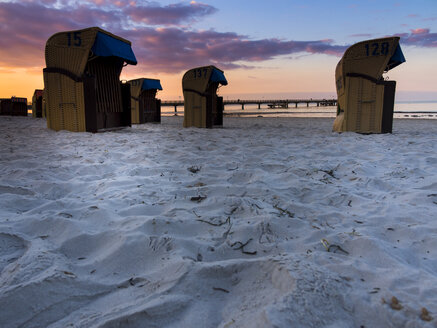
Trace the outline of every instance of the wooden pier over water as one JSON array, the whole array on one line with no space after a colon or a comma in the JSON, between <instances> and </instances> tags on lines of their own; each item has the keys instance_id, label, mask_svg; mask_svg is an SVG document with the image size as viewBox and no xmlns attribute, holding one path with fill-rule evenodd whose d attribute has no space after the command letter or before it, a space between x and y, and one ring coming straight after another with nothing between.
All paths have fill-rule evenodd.
<instances>
[{"instance_id":1,"label":"wooden pier over water","mask_svg":"<svg viewBox=\"0 0 437 328\"><path fill-rule=\"evenodd\" d=\"M224 100L223 102L226 110L226 105L241 105L241 109L244 110L246 105L257 105L260 110L262 105L267 105L268 108L289 108L291 103L296 109L299 104L306 104L306 107L309 107L310 103L316 105L317 107L322 106L337 106L337 99L310 99L289 99L271 100L267 99L257 100L243 100L239 99L235 100ZM183 101L162 101L160 106L174 107L175 112L177 112L177 107L185 105Z\"/></svg>"}]
</instances>

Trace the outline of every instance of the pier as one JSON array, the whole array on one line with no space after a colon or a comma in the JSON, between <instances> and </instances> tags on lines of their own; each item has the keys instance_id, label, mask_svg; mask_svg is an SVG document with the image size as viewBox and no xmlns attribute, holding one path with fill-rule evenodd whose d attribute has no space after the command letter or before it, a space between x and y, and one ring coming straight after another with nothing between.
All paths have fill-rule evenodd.
<instances>
[{"instance_id":1,"label":"pier","mask_svg":"<svg viewBox=\"0 0 437 328\"><path fill-rule=\"evenodd\" d=\"M306 107L309 107L310 103L316 105L317 107L322 106L337 106L337 99L309 99L287 99L273 100L269 99L255 100L243 100L239 99L235 100L224 100L223 103L226 110L226 105L241 105L241 109L244 110L246 105L257 105L259 110L261 109L261 105L265 105L269 108L290 108L290 104L296 108L297 108L299 104L306 104ZM177 106L184 106L184 101L162 101L160 106L174 107L175 114L177 112Z\"/></svg>"}]
</instances>

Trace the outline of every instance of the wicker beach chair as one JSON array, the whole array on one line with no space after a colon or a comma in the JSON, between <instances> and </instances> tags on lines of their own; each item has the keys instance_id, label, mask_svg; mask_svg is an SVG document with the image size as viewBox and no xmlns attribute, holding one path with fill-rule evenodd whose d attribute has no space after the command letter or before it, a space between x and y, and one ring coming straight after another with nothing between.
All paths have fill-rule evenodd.
<instances>
[{"instance_id":1,"label":"wicker beach chair","mask_svg":"<svg viewBox=\"0 0 437 328\"><path fill-rule=\"evenodd\" d=\"M43 90L36 89L34 92L32 99L32 117L37 118L41 118L43 110L42 111L43 99Z\"/></svg>"},{"instance_id":2,"label":"wicker beach chair","mask_svg":"<svg viewBox=\"0 0 437 328\"><path fill-rule=\"evenodd\" d=\"M182 84L184 97L184 117L183 126L188 127L193 126L203 128L211 128L215 125L223 125L223 98L216 95L219 84L227 85L228 83L222 71L214 66L205 66L203 67L193 68L185 73L182 80Z\"/></svg>"},{"instance_id":3,"label":"wicker beach chair","mask_svg":"<svg viewBox=\"0 0 437 328\"><path fill-rule=\"evenodd\" d=\"M45 118L47 117L47 109L46 102L47 104L46 99L46 95L45 97L46 93L44 89L42 95L42 117Z\"/></svg>"},{"instance_id":4,"label":"wicker beach chair","mask_svg":"<svg viewBox=\"0 0 437 328\"><path fill-rule=\"evenodd\" d=\"M132 124L139 124L152 122L153 123L157 123L161 122L161 100L156 98L157 90L163 90L159 80L155 79L140 78L138 79L127 81L130 85L131 95L131 120Z\"/></svg>"},{"instance_id":5,"label":"wicker beach chair","mask_svg":"<svg viewBox=\"0 0 437 328\"><path fill-rule=\"evenodd\" d=\"M120 74L124 63L135 65L137 62L129 41L96 27L80 30L63 32L55 34L48 39L45 50L46 66L44 70L44 98L46 107L47 127L56 130L83 131L94 132L117 127L130 126L131 122L130 103L130 86L120 82Z\"/></svg>"},{"instance_id":6,"label":"wicker beach chair","mask_svg":"<svg viewBox=\"0 0 437 328\"><path fill-rule=\"evenodd\" d=\"M334 122L333 131L339 132L348 131L363 133L392 133L394 100L396 81L384 81L382 74L397 66L405 61L399 42L399 37L388 37L384 38L362 41L348 48L337 65L335 75L338 100L337 116Z\"/></svg>"}]
</instances>

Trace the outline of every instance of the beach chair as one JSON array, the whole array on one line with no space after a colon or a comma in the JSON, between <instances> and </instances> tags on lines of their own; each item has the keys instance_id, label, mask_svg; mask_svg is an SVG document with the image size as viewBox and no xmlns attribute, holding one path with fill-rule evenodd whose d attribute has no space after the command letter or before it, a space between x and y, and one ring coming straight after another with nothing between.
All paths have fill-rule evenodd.
<instances>
[{"instance_id":1,"label":"beach chair","mask_svg":"<svg viewBox=\"0 0 437 328\"><path fill-rule=\"evenodd\" d=\"M42 117L45 118L46 118L47 108L46 103L45 90L43 90L42 97Z\"/></svg>"},{"instance_id":2,"label":"beach chair","mask_svg":"<svg viewBox=\"0 0 437 328\"><path fill-rule=\"evenodd\" d=\"M32 117L37 118L41 118L43 110L42 111L43 103L43 90L36 89L34 92L32 99Z\"/></svg>"},{"instance_id":3,"label":"beach chair","mask_svg":"<svg viewBox=\"0 0 437 328\"><path fill-rule=\"evenodd\" d=\"M188 127L193 126L203 128L211 128L215 125L223 125L223 112L224 106L222 97L218 97L216 93L219 85L227 85L228 83L222 71L214 66L206 66L191 69L185 73L182 80L182 84L184 97L184 117L183 126Z\"/></svg>"},{"instance_id":4,"label":"beach chair","mask_svg":"<svg viewBox=\"0 0 437 328\"><path fill-rule=\"evenodd\" d=\"M157 90L163 90L159 80L155 79L140 78L138 79L127 81L130 85L131 95L131 124L139 124L151 122L157 123L161 122L161 100L156 98Z\"/></svg>"},{"instance_id":5,"label":"beach chair","mask_svg":"<svg viewBox=\"0 0 437 328\"><path fill-rule=\"evenodd\" d=\"M360 42L348 48L337 65L335 75L338 100L337 116L333 125L333 131L339 132L348 131L363 133L392 133L394 101L396 81L385 81L382 74L397 66L405 61L399 42L399 37L388 37Z\"/></svg>"},{"instance_id":6,"label":"beach chair","mask_svg":"<svg viewBox=\"0 0 437 328\"><path fill-rule=\"evenodd\" d=\"M17 116L26 116L28 115L27 108L27 98L17 97L13 97L5 99L1 99L0 106L0 115Z\"/></svg>"},{"instance_id":7,"label":"beach chair","mask_svg":"<svg viewBox=\"0 0 437 328\"><path fill-rule=\"evenodd\" d=\"M131 125L130 98L130 85L120 81L120 73L125 63L136 65L137 62L129 41L96 27L80 30L63 32L55 34L48 39L45 50L46 67L44 71L45 98L47 126L54 130L66 130L78 132L94 132Z\"/></svg>"}]
</instances>

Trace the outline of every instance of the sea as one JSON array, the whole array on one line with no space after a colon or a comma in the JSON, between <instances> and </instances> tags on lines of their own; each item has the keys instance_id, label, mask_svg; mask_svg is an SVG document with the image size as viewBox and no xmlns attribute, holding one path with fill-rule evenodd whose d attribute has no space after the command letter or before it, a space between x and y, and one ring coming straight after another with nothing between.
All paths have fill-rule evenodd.
<instances>
[{"instance_id":1,"label":"sea","mask_svg":"<svg viewBox=\"0 0 437 328\"><path fill-rule=\"evenodd\" d=\"M247 117L318 117L335 118L337 109L337 106L316 106L316 104L312 104L301 103L296 108L294 104L289 104L289 108L268 108L267 104L261 105L260 109L257 104L250 105L246 104L243 110L241 105L225 105L224 112L224 116ZM437 119L437 101L401 101L395 102L394 111L394 118L427 119ZM162 116L170 116L175 115L174 107L166 106L162 106L161 110ZM176 114L182 116L184 110L183 106L178 106Z\"/></svg>"}]
</instances>

